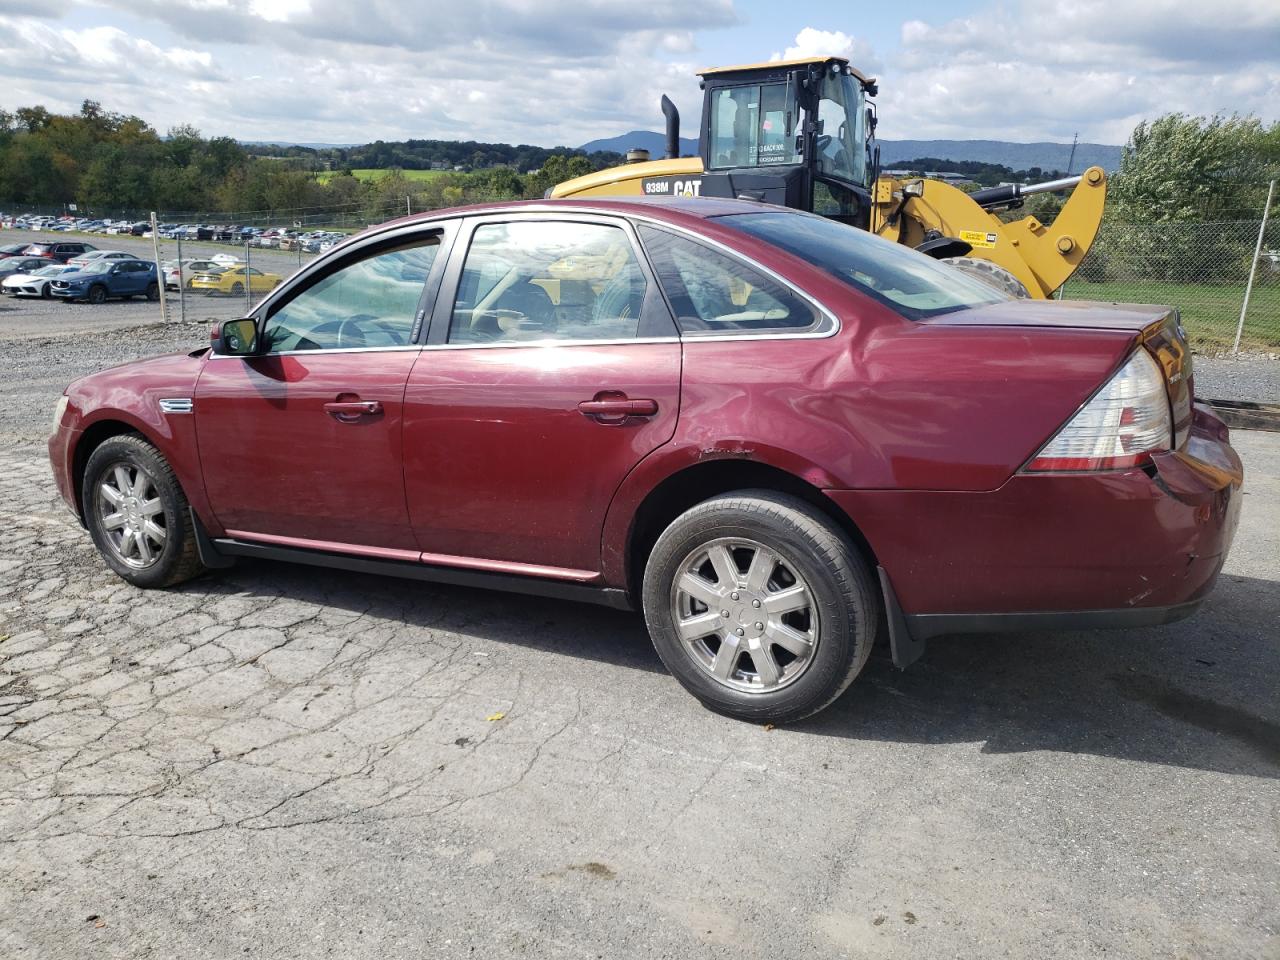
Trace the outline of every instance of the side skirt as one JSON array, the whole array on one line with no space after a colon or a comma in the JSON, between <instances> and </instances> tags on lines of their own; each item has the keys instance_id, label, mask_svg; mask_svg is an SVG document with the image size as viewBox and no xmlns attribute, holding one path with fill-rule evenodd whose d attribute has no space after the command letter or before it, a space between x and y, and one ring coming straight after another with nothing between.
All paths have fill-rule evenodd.
<instances>
[{"instance_id":1,"label":"side skirt","mask_svg":"<svg viewBox=\"0 0 1280 960\"><path fill-rule=\"evenodd\" d=\"M323 551L277 546L230 539L210 539L196 519L197 548L202 562L213 568L225 568L233 565L237 556L297 563L320 567L424 581L591 603L627 611L633 609L625 591L619 589L405 561L373 559Z\"/></svg>"}]
</instances>

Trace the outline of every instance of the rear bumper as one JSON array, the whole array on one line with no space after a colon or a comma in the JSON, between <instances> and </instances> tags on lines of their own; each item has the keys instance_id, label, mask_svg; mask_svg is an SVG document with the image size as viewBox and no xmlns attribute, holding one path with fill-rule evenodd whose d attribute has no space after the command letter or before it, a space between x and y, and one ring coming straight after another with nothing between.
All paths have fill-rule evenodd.
<instances>
[{"instance_id":1,"label":"rear bumper","mask_svg":"<svg viewBox=\"0 0 1280 960\"><path fill-rule=\"evenodd\" d=\"M1206 407L1196 405L1190 439L1183 450L1158 455L1152 468L1101 474L1017 475L991 492L899 491L825 491L861 529L875 552L911 636L999 629L1146 625L1186 616L1210 592L1229 550L1238 520L1243 471L1224 424Z\"/></svg>"}]
</instances>

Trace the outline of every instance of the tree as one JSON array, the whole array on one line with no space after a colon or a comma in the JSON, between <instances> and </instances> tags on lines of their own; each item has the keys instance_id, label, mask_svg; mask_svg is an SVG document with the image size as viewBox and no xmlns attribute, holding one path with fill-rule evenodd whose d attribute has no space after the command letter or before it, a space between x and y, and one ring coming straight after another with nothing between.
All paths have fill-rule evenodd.
<instances>
[{"instance_id":1,"label":"tree","mask_svg":"<svg viewBox=\"0 0 1280 960\"><path fill-rule=\"evenodd\" d=\"M1280 145L1280 123L1268 129L1255 117L1193 117L1180 114L1170 114L1138 124L1122 154L1120 169L1110 182L1108 201L1115 221L1127 223L1176 222L1210 222L1259 217L1268 179L1276 175L1277 155L1276 145Z\"/></svg>"}]
</instances>

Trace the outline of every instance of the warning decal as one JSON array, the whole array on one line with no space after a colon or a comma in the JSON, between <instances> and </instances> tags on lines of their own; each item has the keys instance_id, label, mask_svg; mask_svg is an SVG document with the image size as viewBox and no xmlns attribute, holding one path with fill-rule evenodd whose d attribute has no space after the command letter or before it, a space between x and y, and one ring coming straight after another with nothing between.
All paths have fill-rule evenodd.
<instances>
[{"instance_id":1,"label":"warning decal","mask_svg":"<svg viewBox=\"0 0 1280 960\"><path fill-rule=\"evenodd\" d=\"M997 234L992 232L977 231L971 230L962 230L959 235L960 239L965 241L975 248L995 248L997 241Z\"/></svg>"}]
</instances>

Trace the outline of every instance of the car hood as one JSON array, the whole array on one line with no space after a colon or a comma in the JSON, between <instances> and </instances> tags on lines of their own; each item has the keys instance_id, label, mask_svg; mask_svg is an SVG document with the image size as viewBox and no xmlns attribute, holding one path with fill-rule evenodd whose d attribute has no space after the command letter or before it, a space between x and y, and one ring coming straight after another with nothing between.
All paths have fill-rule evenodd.
<instances>
[{"instance_id":1,"label":"car hood","mask_svg":"<svg viewBox=\"0 0 1280 960\"><path fill-rule=\"evenodd\" d=\"M92 407L105 405L119 406L118 391L124 397L157 391L167 395L190 396L205 360L206 349L198 349L189 353L174 353L129 362L106 368L73 381L67 388L67 394L75 399L93 400Z\"/></svg>"},{"instance_id":2,"label":"car hood","mask_svg":"<svg viewBox=\"0 0 1280 960\"><path fill-rule=\"evenodd\" d=\"M1018 299L952 312L920 321L931 325L966 326L1077 328L1137 333L1166 317L1174 309L1169 306L1082 301L1070 301Z\"/></svg>"}]
</instances>

